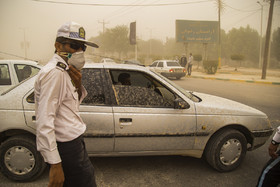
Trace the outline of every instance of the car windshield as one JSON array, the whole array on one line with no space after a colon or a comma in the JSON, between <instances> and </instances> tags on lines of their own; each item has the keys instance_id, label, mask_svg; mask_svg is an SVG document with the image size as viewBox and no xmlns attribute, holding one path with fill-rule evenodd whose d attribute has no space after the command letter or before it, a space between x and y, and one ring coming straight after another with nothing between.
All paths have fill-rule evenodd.
<instances>
[{"instance_id":1,"label":"car windshield","mask_svg":"<svg viewBox=\"0 0 280 187\"><path fill-rule=\"evenodd\" d=\"M167 62L167 66L180 66L178 62L174 61L170 61L172 62Z\"/></svg>"}]
</instances>

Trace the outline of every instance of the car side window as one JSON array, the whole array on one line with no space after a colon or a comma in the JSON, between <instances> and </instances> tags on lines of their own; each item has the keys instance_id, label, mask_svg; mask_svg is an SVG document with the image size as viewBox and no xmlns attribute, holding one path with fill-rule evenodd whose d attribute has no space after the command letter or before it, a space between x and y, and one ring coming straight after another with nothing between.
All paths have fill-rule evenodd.
<instances>
[{"instance_id":1,"label":"car side window","mask_svg":"<svg viewBox=\"0 0 280 187\"><path fill-rule=\"evenodd\" d=\"M9 69L7 64L1 64L0 67L0 85L11 85L11 81Z\"/></svg>"},{"instance_id":2,"label":"car side window","mask_svg":"<svg viewBox=\"0 0 280 187\"><path fill-rule=\"evenodd\" d=\"M163 62L159 62L158 65L158 67L163 67Z\"/></svg>"},{"instance_id":3,"label":"car side window","mask_svg":"<svg viewBox=\"0 0 280 187\"><path fill-rule=\"evenodd\" d=\"M88 93L87 95L82 102L82 104L91 105L103 105L105 104L107 99L105 96L104 85L102 80L104 80L104 74L102 74L100 69L95 69L89 68L91 69L83 69L82 72L82 83ZM28 103L34 103L34 92L32 92L26 99Z\"/></svg>"},{"instance_id":4,"label":"car side window","mask_svg":"<svg viewBox=\"0 0 280 187\"><path fill-rule=\"evenodd\" d=\"M174 106L175 95L166 88L159 82L149 75L143 72L123 70L110 70L110 74L112 81L116 99L119 106L147 107L166 108L173 108ZM127 78L127 81L122 81L122 76Z\"/></svg>"},{"instance_id":5,"label":"car side window","mask_svg":"<svg viewBox=\"0 0 280 187\"><path fill-rule=\"evenodd\" d=\"M156 67L158 62L155 62L151 64L150 67Z\"/></svg>"},{"instance_id":6,"label":"car side window","mask_svg":"<svg viewBox=\"0 0 280 187\"><path fill-rule=\"evenodd\" d=\"M108 100L105 95L105 87L103 83L103 80L105 80L104 74L101 71L101 69L85 68L82 71L82 85L84 86L88 93L87 95L82 102L82 104L93 105L104 105L106 104L106 100Z\"/></svg>"},{"instance_id":7,"label":"car side window","mask_svg":"<svg viewBox=\"0 0 280 187\"><path fill-rule=\"evenodd\" d=\"M19 64L15 64L14 67L15 68L18 79L19 83L20 82L26 79L35 75L39 72L40 69L36 67L29 65Z\"/></svg>"}]
</instances>

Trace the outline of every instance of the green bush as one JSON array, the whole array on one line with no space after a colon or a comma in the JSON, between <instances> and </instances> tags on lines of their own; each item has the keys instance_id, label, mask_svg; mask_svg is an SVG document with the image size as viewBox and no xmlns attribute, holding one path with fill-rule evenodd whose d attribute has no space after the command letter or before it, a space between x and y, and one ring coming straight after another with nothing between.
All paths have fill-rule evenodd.
<instances>
[{"instance_id":1,"label":"green bush","mask_svg":"<svg viewBox=\"0 0 280 187\"><path fill-rule=\"evenodd\" d=\"M203 66L207 74L215 74L217 70L218 64L218 60L210 60L206 61L203 61Z\"/></svg>"},{"instance_id":2,"label":"green bush","mask_svg":"<svg viewBox=\"0 0 280 187\"><path fill-rule=\"evenodd\" d=\"M231 55L231 60L240 61L244 60L245 59L244 55L238 54L235 54Z\"/></svg>"},{"instance_id":3,"label":"green bush","mask_svg":"<svg viewBox=\"0 0 280 187\"><path fill-rule=\"evenodd\" d=\"M193 55L194 62L195 61L196 61L200 62L202 59L202 55L198 54L197 54Z\"/></svg>"}]
</instances>

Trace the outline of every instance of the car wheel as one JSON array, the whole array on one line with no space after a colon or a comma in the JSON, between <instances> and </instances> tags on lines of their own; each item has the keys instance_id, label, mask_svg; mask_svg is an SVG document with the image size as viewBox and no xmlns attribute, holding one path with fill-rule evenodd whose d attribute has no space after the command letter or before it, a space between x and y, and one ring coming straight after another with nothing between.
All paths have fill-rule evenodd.
<instances>
[{"instance_id":1,"label":"car wheel","mask_svg":"<svg viewBox=\"0 0 280 187\"><path fill-rule=\"evenodd\" d=\"M36 150L36 146L35 139L28 136L16 136L8 139L0 145L0 167L3 174L8 178L12 180L21 181L30 181L34 180L41 175L44 170L46 166L40 153Z\"/></svg>"},{"instance_id":2,"label":"car wheel","mask_svg":"<svg viewBox=\"0 0 280 187\"><path fill-rule=\"evenodd\" d=\"M236 130L232 129L226 129L217 133L214 137L210 139L209 143L207 145L205 152L205 157L208 163L215 169L221 172L225 172L234 170L235 169L240 165L244 158L246 154L247 148L247 141L244 135L240 132Z\"/></svg>"}]
</instances>

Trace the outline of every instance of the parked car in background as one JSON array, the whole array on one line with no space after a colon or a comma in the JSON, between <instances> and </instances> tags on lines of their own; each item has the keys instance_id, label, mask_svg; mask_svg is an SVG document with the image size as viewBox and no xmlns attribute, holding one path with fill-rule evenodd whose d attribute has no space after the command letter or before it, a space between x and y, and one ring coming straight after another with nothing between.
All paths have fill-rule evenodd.
<instances>
[{"instance_id":1,"label":"parked car in background","mask_svg":"<svg viewBox=\"0 0 280 187\"><path fill-rule=\"evenodd\" d=\"M123 64L130 64L135 65L144 66L146 65L143 65L140 61L133 59L129 60L125 60L124 59Z\"/></svg>"},{"instance_id":2,"label":"parked car in background","mask_svg":"<svg viewBox=\"0 0 280 187\"><path fill-rule=\"evenodd\" d=\"M253 150L261 146L267 141L273 130L266 114L258 110L240 103L211 95L186 91L161 75L144 67L119 64L87 64L82 70L82 82L88 93L80 106L80 114L87 127L84 137L89 156L131 156L154 155L183 155L199 158L203 157L215 169L222 172L233 170L239 166L244 159L247 150ZM20 181L28 181L36 179L44 170L45 164L41 155L36 149L35 127L34 84L36 75L20 83L12 89L0 95L0 164L1 172L10 179ZM129 75L130 85L122 85L117 78L124 74Z\"/></svg>"},{"instance_id":3,"label":"parked car in background","mask_svg":"<svg viewBox=\"0 0 280 187\"><path fill-rule=\"evenodd\" d=\"M175 60L158 60L156 61L155 61L149 66L151 70L152 70L159 73L164 76L168 78L174 78L179 79L185 76L186 75L186 71L185 68L181 67L181 65Z\"/></svg>"},{"instance_id":4,"label":"parked car in background","mask_svg":"<svg viewBox=\"0 0 280 187\"><path fill-rule=\"evenodd\" d=\"M41 68L41 67L37 62L24 60L0 60L0 94L4 91L19 83L24 80L37 74Z\"/></svg>"},{"instance_id":5,"label":"parked car in background","mask_svg":"<svg viewBox=\"0 0 280 187\"><path fill-rule=\"evenodd\" d=\"M110 63L108 64L113 63L117 63L115 61L109 58L104 58L102 59L101 59L100 63Z\"/></svg>"}]
</instances>

